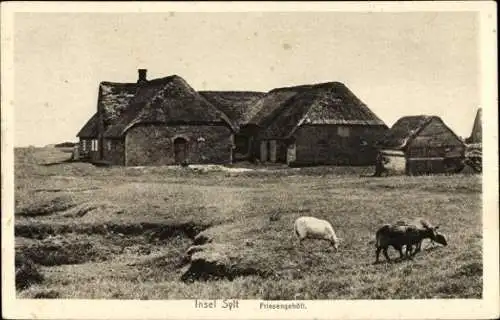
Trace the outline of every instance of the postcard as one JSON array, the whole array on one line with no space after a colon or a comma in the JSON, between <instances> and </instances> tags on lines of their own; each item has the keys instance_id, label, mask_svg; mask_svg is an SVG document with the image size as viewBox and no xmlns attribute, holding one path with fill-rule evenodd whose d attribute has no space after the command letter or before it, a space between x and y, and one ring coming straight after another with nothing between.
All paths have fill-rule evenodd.
<instances>
[{"instance_id":1,"label":"postcard","mask_svg":"<svg viewBox=\"0 0 500 320\"><path fill-rule=\"evenodd\" d=\"M435 2L2 2L1 120L2 125L2 308L5 318L20 319L488 319L499 317L498 105L496 3L487 1Z\"/></svg>"}]
</instances>

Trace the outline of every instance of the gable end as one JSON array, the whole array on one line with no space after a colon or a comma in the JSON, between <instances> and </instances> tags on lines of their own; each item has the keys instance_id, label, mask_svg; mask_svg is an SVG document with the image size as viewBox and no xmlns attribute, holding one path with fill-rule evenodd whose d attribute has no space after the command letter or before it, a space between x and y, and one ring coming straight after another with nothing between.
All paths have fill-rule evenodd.
<instances>
[{"instance_id":1,"label":"gable end","mask_svg":"<svg viewBox=\"0 0 500 320\"><path fill-rule=\"evenodd\" d=\"M460 149L465 148L463 141L438 117L434 117L424 125L419 130L408 142L408 148L417 148L421 147L430 148L434 148L451 147Z\"/></svg>"}]
</instances>

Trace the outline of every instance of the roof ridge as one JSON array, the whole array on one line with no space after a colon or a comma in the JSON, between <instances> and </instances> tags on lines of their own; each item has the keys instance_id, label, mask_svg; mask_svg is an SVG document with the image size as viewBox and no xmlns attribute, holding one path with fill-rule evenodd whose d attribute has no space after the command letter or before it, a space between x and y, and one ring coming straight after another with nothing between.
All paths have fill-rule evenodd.
<instances>
[{"instance_id":1,"label":"roof ridge","mask_svg":"<svg viewBox=\"0 0 500 320\"><path fill-rule=\"evenodd\" d=\"M134 85L134 86L138 84L134 82L134 83L117 82L107 81L102 81L98 84L103 85L109 85L122 86L126 86L130 85L130 86Z\"/></svg>"},{"instance_id":2,"label":"roof ridge","mask_svg":"<svg viewBox=\"0 0 500 320\"><path fill-rule=\"evenodd\" d=\"M308 84L289 86L275 88L270 90L269 93L278 91L283 90L291 90L296 89L300 90L305 89L303 90L309 89L324 88L329 86L333 86L333 85L341 87L346 87L344 83L337 81L330 81L326 82L323 82Z\"/></svg>"},{"instance_id":3,"label":"roof ridge","mask_svg":"<svg viewBox=\"0 0 500 320\"><path fill-rule=\"evenodd\" d=\"M136 86L152 84L159 84L172 80L176 79L180 79L186 82L183 78L176 74L174 74L167 76L148 80L142 84L135 82L122 82L106 81L102 81L98 84L101 85L122 86Z\"/></svg>"},{"instance_id":4,"label":"roof ridge","mask_svg":"<svg viewBox=\"0 0 500 320\"><path fill-rule=\"evenodd\" d=\"M259 91L245 90L198 90L199 93L253 93L266 94L266 92Z\"/></svg>"}]
</instances>

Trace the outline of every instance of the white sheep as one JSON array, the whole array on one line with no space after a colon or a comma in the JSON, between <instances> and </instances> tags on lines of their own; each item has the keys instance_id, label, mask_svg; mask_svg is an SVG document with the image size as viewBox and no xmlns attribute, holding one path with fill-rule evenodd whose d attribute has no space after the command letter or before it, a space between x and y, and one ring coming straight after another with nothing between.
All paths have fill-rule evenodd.
<instances>
[{"instance_id":1,"label":"white sheep","mask_svg":"<svg viewBox=\"0 0 500 320\"><path fill-rule=\"evenodd\" d=\"M307 238L312 239L328 240L331 243L335 250L338 250L338 244L340 240L336 235L334 230L331 224L327 221L320 219L312 217L300 217L295 220L294 227L295 233L299 240L299 244L302 244L302 241Z\"/></svg>"}]
</instances>

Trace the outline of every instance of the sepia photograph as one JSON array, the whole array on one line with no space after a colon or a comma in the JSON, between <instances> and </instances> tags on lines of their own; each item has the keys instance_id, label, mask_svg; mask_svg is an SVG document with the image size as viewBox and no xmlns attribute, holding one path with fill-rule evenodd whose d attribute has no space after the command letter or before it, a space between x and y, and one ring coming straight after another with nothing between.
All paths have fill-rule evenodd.
<instances>
[{"instance_id":1,"label":"sepia photograph","mask_svg":"<svg viewBox=\"0 0 500 320\"><path fill-rule=\"evenodd\" d=\"M492 318L499 317L498 260L498 132L496 3L483 1L437 3L390 2L300 3L165 3L2 3L2 295L7 317L52 319L131 318L333 319Z\"/></svg>"}]
</instances>

